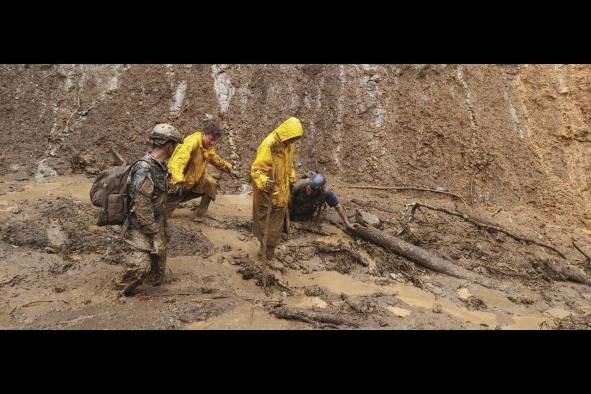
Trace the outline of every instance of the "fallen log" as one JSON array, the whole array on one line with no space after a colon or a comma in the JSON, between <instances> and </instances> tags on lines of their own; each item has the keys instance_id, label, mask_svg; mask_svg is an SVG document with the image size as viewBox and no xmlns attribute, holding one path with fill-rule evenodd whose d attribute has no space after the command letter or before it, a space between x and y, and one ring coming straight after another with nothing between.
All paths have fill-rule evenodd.
<instances>
[{"instance_id":1,"label":"fallen log","mask_svg":"<svg viewBox=\"0 0 591 394\"><path fill-rule=\"evenodd\" d=\"M566 259L565 255L554 247L543 243L514 234L503 228L497 225L491 225L479 222L465 214L448 210L444 208L440 208L421 203L408 204L411 208L409 216L409 221L413 217L415 210L422 207L427 209L444 213L449 215L458 217L476 226L476 227L490 231L494 231L503 233L518 241L522 241L530 244L534 244L551 250L558 254L561 258Z\"/></svg>"},{"instance_id":2,"label":"fallen log","mask_svg":"<svg viewBox=\"0 0 591 394\"><path fill-rule=\"evenodd\" d=\"M466 270L455 266L449 261L427 250L385 233L377 229L370 227L365 227L358 225L354 225L354 234L365 240L381 246L418 264L434 271L450 275L459 278L466 278L471 277L470 273Z\"/></svg>"},{"instance_id":3,"label":"fallen log","mask_svg":"<svg viewBox=\"0 0 591 394\"><path fill-rule=\"evenodd\" d=\"M301 309L289 308L282 305L271 310L271 313L279 319L302 321L311 324L321 323L338 326L342 325L346 325L354 327L359 327L359 325L353 322L344 319L336 315L331 314L308 311Z\"/></svg>"},{"instance_id":4,"label":"fallen log","mask_svg":"<svg viewBox=\"0 0 591 394\"><path fill-rule=\"evenodd\" d=\"M498 287L498 283L492 281L484 276L454 265L449 261L435 254L424 249L404 241L396 237L388 235L377 229L364 227L354 223L354 230L347 230L336 218L328 217L329 221L336 226L340 228L349 235L355 235L365 240L373 243L399 255L413 262L431 270L437 272L478 283L484 287L493 288Z\"/></svg>"}]
</instances>

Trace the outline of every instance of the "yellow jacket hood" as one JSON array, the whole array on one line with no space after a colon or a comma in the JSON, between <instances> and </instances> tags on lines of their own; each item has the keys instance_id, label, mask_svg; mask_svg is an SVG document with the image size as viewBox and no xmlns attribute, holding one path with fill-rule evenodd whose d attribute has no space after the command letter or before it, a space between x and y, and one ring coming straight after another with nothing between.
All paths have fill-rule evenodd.
<instances>
[{"instance_id":1,"label":"yellow jacket hood","mask_svg":"<svg viewBox=\"0 0 591 394\"><path fill-rule=\"evenodd\" d=\"M280 125L273 131L279 138L283 142L293 138L300 137L303 135L303 129L301 123L299 119L294 117L291 117L285 121Z\"/></svg>"}]
</instances>

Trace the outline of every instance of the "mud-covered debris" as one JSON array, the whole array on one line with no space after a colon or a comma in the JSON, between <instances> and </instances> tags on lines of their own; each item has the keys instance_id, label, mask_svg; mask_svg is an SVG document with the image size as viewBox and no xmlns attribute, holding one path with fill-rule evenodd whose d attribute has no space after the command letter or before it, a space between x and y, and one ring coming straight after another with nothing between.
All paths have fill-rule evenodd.
<instances>
[{"instance_id":1,"label":"mud-covered debris","mask_svg":"<svg viewBox=\"0 0 591 394\"><path fill-rule=\"evenodd\" d=\"M69 270L74 265L72 264L74 263L61 260L61 261L56 262L51 264L49 268L49 272L53 274L62 274Z\"/></svg>"},{"instance_id":2,"label":"mud-covered debris","mask_svg":"<svg viewBox=\"0 0 591 394\"><path fill-rule=\"evenodd\" d=\"M325 289L317 285L311 285L313 286L308 286L304 288L304 293L306 296L313 297L321 297L319 298L327 297L329 294L328 290Z\"/></svg>"},{"instance_id":3,"label":"mud-covered debris","mask_svg":"<svg viewBox=\"0 0 591 394\"><path fill-rule=\"evenodd\" d=\"M247 280L256 279L256 285L263 287L274 287L291 295L292 293L291 289L274 275L267 270L263 272L262 265L255 262L247 255L233 255L234 264L241 267L237 271L242 277L242 279Z\"/></svg>"},{"instance_id":4,"label":"mud-covered debris","mask_svg":"<svg viewBox=\"0 0 591 394\"><path fill-rule=\"evenodd\" d=\"M525 297L518 297L508 296L507 298L512 302L516 304L521 304L530 305L534 303L535 302L533 299Z\"/></svg>"},{"instance_id":5,"label":"mud-covered debris","mask_svg":"<svg viewBox=\"0 0 591 394\"><path fill-rule=\"evenodd\" d=\"M568 330L579 330L583 329L587 330L591 329L591 314L581 316L571 315L566 317L562 319L556 319L554 320L557 329Z\"/></svg>"},{"instance_id":6,"label":"mud-covered debris","mask_svg":"<svg viewBox=\"0 0 591 394\"><path fill-rule=\"evenodd\" d=\"M374 312L376 309L376 304L368 299L367 298L363 298L359 300L354 300L344 294L341 294L341 297L344 301L347 306L353 311L360 314L368 314Z\"/></svg>"},{"instance_id":7,"label":"mud-covered debris","mask_svg":"<svg viewBox=\"0 0 591 394\"><path fill-rule=\"evenodd\" d=\"M344 318L335 314L314 312L299 308L289 308L284 305L273 307L270 312L278 318L289 320L296 320L308 323L317 326L322 323L334 328L338 328L340 326L360 327L356 322Z\"/></svg>"},{"instance_id":8,"label":"mud-covered debris","mask_svg":"<svg viewBox=\"0 0 591 394\"><path fill-rule=\"evenodd\" d=\"M463 300L469 310L476 310L483 311L487 309L487 305L479 298L474 296L470 296L467 300Z\"/></svg>"},{"instance_id":9,"label":"mud-covered debris","mask_svg":"<svg viewBox=\"0 0 591 394\"><path fill-rule=\"evenodd\" d=\"M169 226L169 234L170 240L168 246L168 256L172 257L179 256L187 256L198 255L205 257L212 255L214 247L213 245L201 231L197 229L188 230L182 226L177 224L171 223Z\"/></svg>"},{"instance_id":10,"label":"mud-covered debris","mask_svg":"<svg viewBox=\"0 0 591 394\"><path fill-rule=\"evenodd\" d=\"M15 275L10 278L0 278L0 288L5 287L3 286L8 286L12 287L18 284L24 279L24 275Z\"/></svg>"}]
</instances>

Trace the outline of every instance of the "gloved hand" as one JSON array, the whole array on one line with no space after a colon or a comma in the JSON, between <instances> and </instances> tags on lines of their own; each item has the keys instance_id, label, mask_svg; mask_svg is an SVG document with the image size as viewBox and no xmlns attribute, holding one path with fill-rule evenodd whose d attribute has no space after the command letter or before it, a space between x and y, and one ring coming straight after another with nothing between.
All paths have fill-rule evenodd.
<instances>
[{"instance_id":1,"label":"gloved hand","mask_svg":"<svg viewBox=\"0 0 591 394\"><path fill-rule=\"evenodd\" d=\"M152 242L152 249L151 253L155 255L162 256L167 253L166 252L166 242L161 234L162 233L158 233L154 235Z\"/></svg>"}]
</instances>

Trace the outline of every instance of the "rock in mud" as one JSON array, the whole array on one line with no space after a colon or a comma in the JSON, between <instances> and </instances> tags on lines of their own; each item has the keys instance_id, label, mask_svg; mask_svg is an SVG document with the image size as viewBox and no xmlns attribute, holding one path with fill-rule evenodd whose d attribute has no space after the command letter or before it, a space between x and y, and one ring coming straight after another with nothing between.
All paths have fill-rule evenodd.
<instances>
[{"instance_id":1,"label":"rock in mud","mask_svg":"<svg viewBox=\"0 0 591 394\"><path fill-rule=\"evenodd\" d=\"M389 306L386 308L396 316L402 318L404 318L410 315L412 312L406 309L394 306Z\"/></svg>"},{"instance_id":2,"label":"rock in mud","mask_svg":"<svg viewBox=\"0 0 591 394\"><path fill-rule=\"evenodd\" d=\"M463 301L467 301L472 296L470 292L467 288L461 288L457 290L458 298L459 298Z\"/></svg>"},{"instance_id":3,"label":"rock in mud","mask_svg":"<svg viewBox=\"0 0 591 394\"><path fill-rule=\"evenodd\" d=\"M378 216L365 211L360 210L356 210L355 216L357 223L367 227L374 227L378 229L383 229L383 224Z\"/></svg>"}]
</instances>

